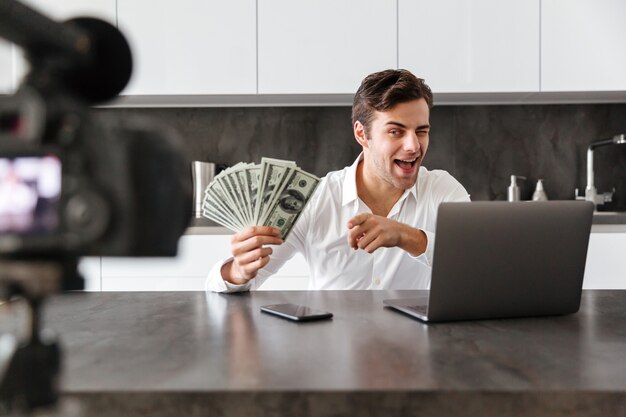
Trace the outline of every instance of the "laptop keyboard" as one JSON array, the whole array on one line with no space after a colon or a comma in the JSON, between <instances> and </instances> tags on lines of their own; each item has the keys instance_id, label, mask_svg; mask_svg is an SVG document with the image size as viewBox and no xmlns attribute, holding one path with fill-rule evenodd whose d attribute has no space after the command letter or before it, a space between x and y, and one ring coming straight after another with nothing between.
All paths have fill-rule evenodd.
<instances>
[{"instance_id":1,"label":"laptop keyboard","mask_svg":"<svg viewBox=\"0 0 626 417\"><path fill-rule=\"evenodd\" d=\"M427 315L427 305L415 305L413 306L407 306L406 308L417 312L424 315Z\"/></svg>"}]
</instances>

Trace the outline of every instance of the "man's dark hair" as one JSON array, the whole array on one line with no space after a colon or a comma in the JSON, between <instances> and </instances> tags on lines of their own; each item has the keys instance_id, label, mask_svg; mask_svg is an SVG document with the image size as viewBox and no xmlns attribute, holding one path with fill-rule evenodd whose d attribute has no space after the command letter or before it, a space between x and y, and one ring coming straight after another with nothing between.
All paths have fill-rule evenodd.
<instances>
[{"instance_id":1,"label":"man's dark hair","mask_svg":"<svg viewBox=\"0 0 626 417\"><path fill-rule=\"evenodd\" d=\"M352 110L352 126L358 119L363 125L367 136L375 111L386 111L398 104L417 99L424 98L429 108L433 107L433 98L431 90L424 80L417 77L407 70L401 69L389 69L368 75L362 82L355 95Z\"/></svg>"}]
</instances>

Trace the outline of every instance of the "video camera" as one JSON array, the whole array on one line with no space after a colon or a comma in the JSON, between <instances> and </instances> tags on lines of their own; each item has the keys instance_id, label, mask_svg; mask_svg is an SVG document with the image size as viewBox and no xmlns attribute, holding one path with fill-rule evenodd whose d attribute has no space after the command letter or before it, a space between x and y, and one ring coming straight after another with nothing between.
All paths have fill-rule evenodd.
<instances>
[{"instance_id":1,"label":"video camera","mask_svg":"<svg viewBox=\"0 0 626 417\"><path fill-rule=\"evenodd\" d=\"M177 242L190 221L192 202L188 166L181 144L173 133L149 120L141 119L120 119L102 112L96 113L89 106L106 102L119 94L128 82L132 67L131 52L125 39L115 27L99 19L79 18L60 23L51 20L15 0L0 0L0 35L23 49L30 64L30 71L14 95L0 97L0 299L8 300L17 294L26 299L31 310L30 339L15 350L0 383L0 411L10 409L16 404L27 409L56 404L57 397L55 385L60 364L60 350L56 342L41 339L39 329L40 306L46 296L64 289L82 289L82 280L77 269L79 256L86 255L129 256L174 256L177 251Z\"/></svg>"},{"instance_id":2,"label":"video camera","mask_svg":"<svg viewBox=\"0 0 626 417\"><path fill-rule=\"evenodd\" d=\"M89 255L140 256L172 256L176 254L177 242L190 220L191 195L188 166L181 147L170 132L155 129L151 121L137 120L122 121L104 114L95 114L88 106L106 101L116 96L126 85L131 73L131 53L125 39L115 27L97 19L85 18L74 19L62 24L40 26L39 20L44 18L16 2L2 2L2 7L9 17L0 23L0 35L23 46L32 69L15 95L0 98L0 257L11 258Z\"/></svg>"}]
</instances>

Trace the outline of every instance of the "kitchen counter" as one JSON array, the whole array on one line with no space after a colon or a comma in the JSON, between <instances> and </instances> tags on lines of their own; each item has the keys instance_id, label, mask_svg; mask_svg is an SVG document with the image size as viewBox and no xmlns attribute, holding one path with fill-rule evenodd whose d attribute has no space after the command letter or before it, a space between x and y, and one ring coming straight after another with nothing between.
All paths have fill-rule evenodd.
<instances>
[{"instance_id":1,"label":"kitchen counter","mask_svg":"<svg viewBox=\"0 0 626 417\"><path fill-rule=\"evenodd\" d=\"M228 295L197 292L154 293L76 293L55 297L45 308L45 323L60 334L65 348L65 373L61 383L63 394L82 401L87 416L153 416L198 415L225 416L414 416L466 415L499 416L543 415L626 416L626 291L584 291L579 313L555 317L464 322L427 325L382 307L382 299L423 295L420 291L308 291L274 292L270 291ZM260 305L286 302L298 303L333 312L333 320L305 323L295 323L259 312Z\"/></svg>"},{"instance_id":2,"label":"kitchen counter","mask_svg":"<svg viewBox=\"0 0 626 417\"><path fill-rule=\"evenodd\" d=\"M227 228L213 221L206 218L192 218L190 223L184 234L189 235L204 235L227 234L233 234L234 232Z\"/></svg>"},{"instance_id":3,"label":"kitchen counter","mask_svg":"<svg viewBox=\"0 0 626 417\"><path fill-rule=\"evenodd\" d=\"M594 212L593 221L591 233L626 233L626 212ZM202 235L225 234L233 234L231 230L216 223L208 219L202 218L193 218L190 226L184 233L188 235Z\"/></svg>"},{"instance_id":4,"label":"kitchen counter","mask_svg":"<svg viewBox=\"0 0 626 417\"><path fill-rule=\"evenodd\" d=\"M595 211L593 218L593 224L601 224L622 225L626 225L626 212L601 212Z\"/></svg>"}]
</instances>

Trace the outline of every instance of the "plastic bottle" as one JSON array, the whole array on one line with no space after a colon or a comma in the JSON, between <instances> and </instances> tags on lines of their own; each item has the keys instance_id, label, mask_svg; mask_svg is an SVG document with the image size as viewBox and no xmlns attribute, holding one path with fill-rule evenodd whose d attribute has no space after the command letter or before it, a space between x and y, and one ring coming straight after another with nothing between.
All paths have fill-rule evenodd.
<instances>
[{"instance_id":1,"label":"plastic bottle","mask_svg":"<svg viewBox=\"0 0 626 417\"><path fill-rule=\"evenodd\" d=\"M538 179L535 191L534 192L532 198L533 201L547 201L548 199L543 186L543 179Z\"/></svg>"},{"instance_id":2,"label":"plastic bottle","mask_svg":"<svg viewBox=\"0 0 626 417\"><path fill-rule=\"evenodd\" d=\"M517 184L517 179L524 179L525 181L526 178L522 176L511 175L511 183L509 187L508 188L508 200L509 202L513 202L520 201L520 190Z\"/></svg>"}]
</instances>

